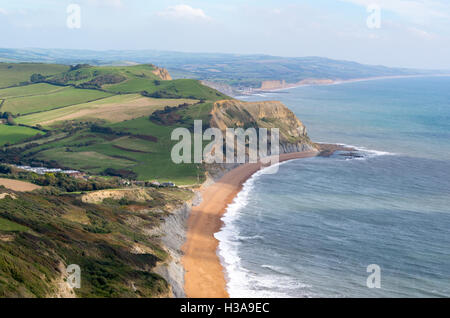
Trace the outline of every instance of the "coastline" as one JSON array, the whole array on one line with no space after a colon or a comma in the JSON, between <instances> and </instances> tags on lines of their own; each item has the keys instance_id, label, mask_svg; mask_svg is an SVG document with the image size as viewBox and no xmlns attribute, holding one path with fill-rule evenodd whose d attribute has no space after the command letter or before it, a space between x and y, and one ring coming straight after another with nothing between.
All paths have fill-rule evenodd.
<instances>
[{"instance_id":1,"label":"coastline","mask_svg":"<svg viewBox=\"0 0 450 318\"><path fill-rule=\"evenodd\" d=\"M268 89L260 89L262 88L253 89L248 92L242 92L237 96L246 96L264 93L268 93L282 91L286 90L300 87L313 86L325 86L346 84L351 83L380 80L389 79L417 78L426 77L449 77L450 74L446 73L442 74L426 74L408 75L404 75L382 76L376 77L358 78L346 80L328 80L331 82L324 83L316 82L315 83L313 79L311 82L303 83L298 83L286 84L284 87L280 87Z\"/></svg>"},{"instance_id":2,"label":"coastline","mask_svg":"<svg viewBox=\"0 0 450 318\"><path fill-rule=\"evenodd\" d=\"M225 174L222 178L212 185L201 186L200 193L202 197L202 203L192 208L191 213L188 219L186 240L182 248L183 253L182 262L185 270L184 285L184 289L186 297L193 298L227 298L229 297L226 287L225 273L217 253L219 242L214 236L215 233L219 232L223 224L221 219L226 211L227 207L241 190L244 183L255 173L261 169L261 163L250 163L241 165ZM280 162L297 159L314 157L320 155L322 151L306 151L302 152L280 154Z\"/></svg>"}]
</instances>

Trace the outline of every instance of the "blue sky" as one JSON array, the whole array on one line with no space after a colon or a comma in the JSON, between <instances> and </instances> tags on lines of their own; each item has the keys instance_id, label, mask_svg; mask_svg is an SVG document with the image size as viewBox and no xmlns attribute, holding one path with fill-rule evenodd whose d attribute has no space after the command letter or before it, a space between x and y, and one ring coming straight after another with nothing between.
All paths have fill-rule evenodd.
<instances>
[{"instance_id":1,"label":"blue sky","mask_svg":"<svg viewBox=\"0 0 450 318\"><path fill-rule=\"evenodd\" d=\"M319 56L392 66L450 69L450 0L242 0L198 0L192 1L170 0L0 0L0 46L20 48L31 47L96 49L152 49L194 52L216 52L249 54L260 53L284 56ZM71 3L79 4L81 9L81 29L69 29L66 24L67 16L66 8ZM372 29L368 27L366 21L370 14L366 8L371 4L377 4L381 9L381 28Z\"/></svg>"}]
</instances>

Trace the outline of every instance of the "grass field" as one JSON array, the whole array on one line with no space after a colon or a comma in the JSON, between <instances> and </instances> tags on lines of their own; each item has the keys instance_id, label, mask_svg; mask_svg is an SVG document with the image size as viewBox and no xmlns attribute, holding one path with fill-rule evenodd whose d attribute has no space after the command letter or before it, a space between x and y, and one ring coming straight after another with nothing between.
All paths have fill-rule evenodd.
<instances>
[{"instance_id":1,"label":"grass field","mask_svg":"<svg viewBox=\"0 0 450 318\"><path fill-rule=\"evenodd\" d=\"M29 82L30 78L32 74L39 73L43 75L51 75L63 72L68 70L70 66L55 64L29 63L0 63L0 88L11 87L9 86L18 85L24 82Z\"/></svg>"},{"instance_id":2,"label":"grass field","mask_svg":"<svg viewBox=\"0 0 450 318\"><path fill-rule=\"evenodd\" d=\"M180 99L156 99L144 97L139 94L127 94L125 95L118 95L87 103L80 104L38 113L22 116L15 120L19 123L29 125L33 125L40 124L44 126L48 126L60 121L69 120L86 120L99 119L111 122L118 122L144 116L148 116L156 110L164 108L166 106L176 106L185 103L191 104L197 102L196 100Z\"/></svg>"},{"instance_id":3,"label":"grass field","mask_svg":"<svg viewBox=\"0 0 450 318\"><path fill-rule=\"evenodd\" d=\"M148 180L157 179L161 181L172 181L178 184L194 184L203 180L202 171L196 164L174 164L171 158L171 148L177 142L170 139L174 126L165 126L152 123L147 116L131 120L106 125L115 131L133 134L129 136L117 136L87 131L81 131L67 138L38 146L29 150L37 153L33 158L46 161L55 161L64 166L96 174L103 172L106 168L123 169L131 170L138 174L138 180Z\"/></svg>"},{"instance_id":4,"label":"grass field","mask_svg":"<svg viewBox=\"0 0 450 318\"><path fill-rule=\"evenodd\" d=\"M1 109L4 112L10 112L14 114L26 114L46 111L58 108L92 101L111 96L111 94L96 90L78 89L71 87L68 87L51 93L45 94L22 97L10 98L6 98Z\"/></svg>"},{"instance_id":5,"label":"grass field","mask_svg":"<svg viewBox=\"0 0 450 318\"><path fill-rule=\"evenodd\" d=\"M187 98L209 100L214 100L228 99L229 97L213 89L203 85L198 80L183 79L168 81L157 81L157 82L143 78L134 78L118 84L110 85L106 85L104 88L108 91L116 93L134 93L146 91L149 94L157 94L162 97L181 98Z\"/></svg>"},{"instance_id":6,"label":"grass field","mask_svg":"<svg viewBox=\"0 0 450 318\"><path fill-rule=\"evenodd\" d=\"M4 99L20 97L24 97L38 95L44 95L60 91L65 89L65 87L57 86L45 83L40 83L36 84L29 85L16 87L0 89L0 99Z\"/></svg>"},{"instance_id":7,"label":"grass field","mask_svg":"<svg viewBox=\"0 0 450 318\"><path fill-rule=\"evenodd\" d=\"M40 65L31 67L30 73L41 73L44 77L34 77L42 82L19 87L0 89L0 98L3 102L0 111L13 113L15 123L30 126L40 125L52 131L46 137L28 144L29 148L23 151L22 155L27 156L27 160L35 160L83 171L93 174L101 174L107 168L132 171L136 173L138 180L147 180L172 181L178 184L192 184L203 181L204 175L199 164L174 164L171 158L171 148L177 142L170 139L172 131L179 126L192 128L194 118L203 120L205 125L209 122L210 112L214 101L229 98L215 90L203 85L199 81L187 79L175 80L163 80L153 72L162 72L152 65L140 65L124 67L94 67L86 65L78 65L74 67L63 67L61 72L50 76L37 68ZM25 146L21 141L39 132L30 128L15 126L2 126L0 130L0 145L15 143L14 148ZM165 111L154 115L158 118L149 119L151 114L168 106L174 107L182 104L190 104L190 106L169 110L170 115ZM97 129L100 124L107 130Z\"/></svg>"},{"instance_id":8,"label":"grass field","mask_svg":"<svg viewBox=\"0 0 450 318\"><path fill-rule=\"evenodd\" d=\"M12 126L0 124L0 146L7 144L12 144L20 142L24 140L37 134L42 134L41 131L26 127L18 126Z\"/></svg>"},{"instance_id":9,"label":"grass field","mask_svg":"<svg viewBox=\"0 0 450 318\"><path fill-rule=\"evenodd\" d=\"M101 87L103 82L108 75L111 80L111 75L116 76L115 80L119 81L121 77L123 80L137 78L144 78L148 80L156 80L160 78L152 72L156 69L151 65L138 65L134 66L128 66L124 67L116 66L99 66L95 67L91 66L83 67L58 74L57 74L46 79L47 81L67 85L79 85L85 83L94 81L96 79L101 79L97 82Z\"/></svg>"}]
</instances>

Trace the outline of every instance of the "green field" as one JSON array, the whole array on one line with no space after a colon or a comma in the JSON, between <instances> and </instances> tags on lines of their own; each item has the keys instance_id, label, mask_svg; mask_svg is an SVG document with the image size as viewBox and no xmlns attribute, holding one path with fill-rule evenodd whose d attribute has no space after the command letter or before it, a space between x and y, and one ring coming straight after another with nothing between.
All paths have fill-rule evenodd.
<instances>
[{"instance_id":1,"label":"green field","mask_svg":"<svg viewBox=\"0 0 450 318\"><path fill-rule=\"evenodd\" d=\"M10 112L14 114L26 114L40 112L87 102L92 101L111 96L111 94L96 90L78 89L71 87L66 87L61 90L57 90L51 93L45 94L22 97L10 98L5 99L1 111L6 112Z\"/></svg>"},{"instance_id":2,"label":"green field","mask_svg":"<svg viewBox=\"0 0 450 318\"><path fill-rule=\"evenodd\" d=\"M48 127L59 121L66 120L92 120L99 119L111 122L115 122L151 114L155 110L160 109L166 106L174 106L185 103L192 103L196 102L195 100L181 99L155 99L143 97L139 94L124 94L122 95L116 95L91 102L79 104L51 110L18 117L16 120L17 123L28 125L34 125L39 124Z\"/></svg>"},{"instance_id":3,"label":"green field","mask_svg":"<svg viewBox=\"0 0 450 318\"><path fill-rule=\"evenodd\" d=\"M90 82L92 84L96 83L100 86L106 85L108 81L115 81L117 82L135 78L144 78L148 80L155 80L159 79L158 76L152 73L155 69L155 67L151 65L140 65L123 67L109 66L101 66L95 67L93 66L83 65L78 68L46 78L49 83L56 83L66 85L78 85Z\"/></svg>"},{"instance_id":4,"label":"green field","mask_svg":"<svg viewBox=\"0 0 450 318\"><path fill-rule=\"evenodd\" d=\"M24 83L29 82L32 74L39 73L43 75L51 75L63 72L68 70L70 66L55 64L31 63L0 63L0 88L11 87L9 86L19 85L20 83Z\"/></svg>"},{"instance_id":5,"label":"green field","mask_svg":"<svg viewBox=\"0 0 450 318\"><path fill-rule=\"evenodd\" d=\"M202 119L204 126L208 125L210 113L213 106L213 102L205 102L182 108L176 110L177 116L177 121L170 124L166 123L156 123L150 120L148 116L122 121L115 123L104 124L104 127L112 131L103 133L86 130L79 131L62 139L50 140L34 147L23 154L33 153L33 158L47 162L54 161L65 167L84 171L94 174L101 174L106 168L123 169L137 173L137 180L150 180L157 179L161 181L172 181L178 184L195 184L204 180L202 168L195 164L174 164L171 158L171 150L176 141L171 141L171 134L174 129L181 126L191 128L195 119ZM114 99L123 100L129 95L121 95L108 98L102 101ZM47 114L40 113L22 117L29 118ZM66 107L48 113L65 111Z\"/></svg>"},{"instance_id":6,"label":"green field","mask_svg":"<svg viewBox=\"0 0 450 318\"><path fill-rule=\"evenodd\" d=\"M0 89L1 112L11 112L16 123L31 127L39 125L50 131L45 137L26 143L19 143L41 131L21 126L4 126L0 128L0 145L14 144L10 151L22 152L20 156L49 165L53 164L94 174L103 174L107 168L120 170L140 180L172 181L178 184L196 184L204 179L203 168L196 164L174 164L170 157L172 147L176 142L170 140L171 132L176 128L181 126L191 128L195 119L201 119L207 126L214 101L230 98L204 85L200 81L187 79L173 80L164 80L155 75L156 67L151 65L93 67L88 65L77 65L69 67L61 67L62 71L50 76L33 65L26 75L41 73L32 77L35 83L17 87ZM14 153L11 157L6 154L5 161L14 159L18 156ZM19 150L26 145L27 149Z\"/></svg>"},{"instance_id":7,"label":"green field","mask_svg":"<svg viewBox=\"0 0 450 318\"><path fill-rule=\"evenodd\" d=\"M20 142L37 134L42 134L42 132L38 130L26 127L18 126L12 126L0 124L0 146L7 144L12 144Z\"/></svg>"},{"instance_id":8,"label":"green field","mask_svg":"<svg viewBox=\"0 0 450 318\"><path fill-rule=\"evenodd\" d=\"M168 81L151 81L147 79L135 78L137 79L131 79L118 84L105 86L105 90L116 93L133 93L145 91L148 94L163 98L185 98L209 100L215 100L228 99L229 97L213 89L203 85L198 80L183 79Z\"/></svg>"},{"instance_id":9,"label":"green field","mask_svg":"<svg viewBox=\"0 0 450 318\"><path fill-rule=\"evenodd\" d=\"M145 117L136 119L109 125L113 130L131 133L137 136L113 137L107 134L82 132L68 138L61 140L32 149L32 151L39 151L34 158L47 161L56 161L66 166L96 174L103 172L106 168L125 169L138 173L138 180L148 180L157 179L161 181L172 181L178 184L194 184L198 182L197 173L201 173L196 164L182 164L178 165L172 162L170 155L171 149L175 142L170 140L171 132L175 127L156 125ZM158 138L157 142L146 140L141 136L152 136ZM200 175L200 182L204 177Z\"/></svg>"},{"instance_id":10,"label":"green field","mask_svg":"<svg viewBox=\"0 0 450 318\"><path fill-rule=\"evenodd\" d=\"M65 89L65 87L57 86L45 83L35 84L15 87L9 88L0 89L0 99L4 99L20 97L24 97L38 95L44 95L56 92Z\"/></svg>"}]
</instances>

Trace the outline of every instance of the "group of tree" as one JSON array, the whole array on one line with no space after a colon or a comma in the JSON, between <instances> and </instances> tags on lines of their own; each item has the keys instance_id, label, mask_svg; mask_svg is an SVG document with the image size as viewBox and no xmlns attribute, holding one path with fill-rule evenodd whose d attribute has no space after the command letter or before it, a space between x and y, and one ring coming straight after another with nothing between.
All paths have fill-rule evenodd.
<instances>
[{"instance_id":1,"label":"group of tree","mask_svg":"<svg viewBox=\"0 0 450 318\"><path fill-rule=\"evenodd\" d=\"M16 125L15 121L14 120L14 116L9 112L0 112L0 118L4 120L8 125Z\"/></svg>"}]
</instances>

